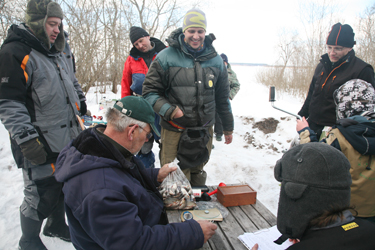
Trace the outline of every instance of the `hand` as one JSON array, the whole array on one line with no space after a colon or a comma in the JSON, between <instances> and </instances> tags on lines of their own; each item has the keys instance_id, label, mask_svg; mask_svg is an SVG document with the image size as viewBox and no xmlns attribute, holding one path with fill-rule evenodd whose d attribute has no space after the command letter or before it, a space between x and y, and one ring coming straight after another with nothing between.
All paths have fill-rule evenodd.
<instances>
[{"instance_id":1,"label":"hand","mask_svg":"<svg viewBox=\"0 0 375 250\"><path fill-rule=\"evenodd\" d=\"M309 127L309 125L305 118L306 117L302 117L302 120L297 119L297 123L296 128L297 132L298 132L307 127Z\"/></svg>"},{"instance_id":2,"label":"hand","mask_svg":"<svg viewBox=\"0 0 375 250\"><path fill-rule=\"evenodd\" d=\"M225 144L230 144L232 142L233 136L232 134L228 135L224 135L225 139Z\"/></svg>"},{"instance_id":3,"label":"hand","mask_svg":"<svg viewBox=\"0 0 375 250\"><path fill-rule=\"evenodd\" d=\"M294 244L295 244L301 241L298 239L289 239L289 241L293 243Z\"/></svg>"},{"instance_id":4,"label":"hand","mask_svg":"<svg viewBox=\"0 0 375 250\"><path fill-rule=\"evenodd\" d=\"M87 106L85 101L81 101L80 104L80 110L79 110L81 114L81 116L85 115L87 112Z\"/></svg>"},{"instance_id":5,"label":"hand","mask_svg":"<svg viewBox=\"0 0 375 250\"><path fill-rule=\"evenodd\" d=\"M47 152L46 152L43 144L39 141L39 137L37 137L23 143L19 145L21 149L21 151L25 158L30 161L33 165L38 165L42 164L46 162Z\"/></svg>"},{"instance_id":6,"label":"hand","mask_svg":"<svg viewBox=\"0 0 375 250\"><path fill-rule=\"evenodd\" d=\"M258 250L258 246L259 248L258 244L255 244L252 248L251 250Z\"/></svg>"},{"instance_id":7,"label":"hand","mask_svg":"<svg viewBox=\"0 0 375 250\"><path fill-rule=\"evenodd\" d=\"M159 183L163 182L163 180L167 177L169 173L175 171L177 168L177 166L169 167L169 164L165 164L159 171L157 178L157 180Z\"/></svg>"},{"instance_id":8,"label":"hand","mask_svg":"<svg viewBox=\"0 0 375 250\"><path fill-rule=\"evenodd\" d=\"M176 119L182 117L184 115L181 109L180 108L174 116L173 119Z\"/></svg>"},{"instance_id":9,"label":"hand","mask_svg":"<svg viewBox=\"0 0 375 250\"><path fill-rule=\"evenodd\" d=\"M208 221L202 220L198 220L200 221L197 221L200 225L204 235L204 243L206 243L208 239L210 239L215 233L216 228L217 230L217 225Z\"/></svg>"}]
</instances>

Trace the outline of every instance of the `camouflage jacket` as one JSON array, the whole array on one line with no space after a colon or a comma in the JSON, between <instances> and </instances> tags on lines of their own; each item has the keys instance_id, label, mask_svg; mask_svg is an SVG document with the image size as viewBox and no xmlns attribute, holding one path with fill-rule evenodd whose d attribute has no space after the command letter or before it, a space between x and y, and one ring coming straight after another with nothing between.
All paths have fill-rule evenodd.
<instances>
[{"instance_id":1,"label":"camouflage jacket","mask_svg":"<svg viewBox=\"0 0 375 250\"><path fill-rule=\"evenodd\" d=\"M240 84L237 78L237 77L236 73L232 70L230 64L228 63L227 69L228 75L228 79L230 87L230 91L229 96L230 100L234 100L233 99L240 89Z\"/></svg>"}]
</instances>

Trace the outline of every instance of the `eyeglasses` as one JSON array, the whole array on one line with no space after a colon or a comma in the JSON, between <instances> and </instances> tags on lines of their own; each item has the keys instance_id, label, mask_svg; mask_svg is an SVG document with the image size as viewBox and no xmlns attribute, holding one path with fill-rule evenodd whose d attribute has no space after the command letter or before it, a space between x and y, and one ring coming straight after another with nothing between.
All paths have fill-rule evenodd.
<instances>
[{"instance_id":1,"label":"eyeglasses","mask_svg":"<svg viewBox=\"0 0 375 250\"><path fill-rule=\"evenodd\" d=\"M151 139L151 138L153 135L151 131L149 132L145 130L145 129L138 125L137 125L139 128L143 130L147 133L146 136L148 140ZM132 127L136 124L131 124L133 125L129 125L129 127Z\"/></svg>"},{"instance_id":2,"label":"eyeglasses","mask_svg":"<svg viewBox=\"0 0 375 250\"><path fill-rule=\"evenodd\" d=\"M328 52L331 52L332 51L336 53L341 52L343 51L344 47L336 47L328 46L326 47Z\"/></svg>"},{"instance_id":3,"label":"eyeglasses","mask_svg":"<svg viewBox=\"0 0 375 250\"><path fill-rule=\"evenodd\" d=\"M139 128L143 130L147 133L146 136L149 141L153 135L152 132L148 132L143 128L139 126Z\"/></svg>"}]
</instances>

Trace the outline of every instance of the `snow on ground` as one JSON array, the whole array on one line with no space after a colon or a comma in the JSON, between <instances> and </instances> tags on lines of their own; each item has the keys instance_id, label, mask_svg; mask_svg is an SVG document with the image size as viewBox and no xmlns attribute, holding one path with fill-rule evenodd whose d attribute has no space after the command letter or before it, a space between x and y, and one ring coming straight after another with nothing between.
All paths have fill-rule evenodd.
<instances>
[{"instance_id":1,"label":"snow on ground","mask_svg":"<svg viewBox=\"0 0 375 250\"><path fill-rule=\"evenodd\" d=\"M296 124L294 117L273 108L269 102L269 89L255 81L255 72L262 67L232 66L233 70L237 73L241 88L239 92L232 102L232 106L235 122L233 141L229 146L222 141L218 142L214 139L214 147L209 161L205 168L208 174L207 185L216 185L222 182L229 184L236 183L248 183L257 193L257 198L272 212L276 215L279 192L279 183L273 178L273 168L277 160L282 157L282 152L288 149L290 141L296 136L295 128ZM16 249L21 233L19 218L19 207L23 199L23 189L22 172L16 166L10 149L9 136L3 125L0 125L0 211L0 235L1 233L0 250ZM109 91L102 95L96 88L91 88L87 96L88 109L96 116L104 116L104 110L99 110L99 103L105 95L107 100L120 98L120 92L116 95ZM276 90L276 106L293 113L298 113L303 101L287 94L282 95ZM70 250L75 248L71 244L58 239L46 237L41 234L41 239L49 250ZM275 132L267 134L253 127L254 123L261 122L268 118L272 118L279 122ZM159 149L155 143L154 152L157 157ZM159 166L158 158L155 166Z\"/></svg>"}]
</instances>

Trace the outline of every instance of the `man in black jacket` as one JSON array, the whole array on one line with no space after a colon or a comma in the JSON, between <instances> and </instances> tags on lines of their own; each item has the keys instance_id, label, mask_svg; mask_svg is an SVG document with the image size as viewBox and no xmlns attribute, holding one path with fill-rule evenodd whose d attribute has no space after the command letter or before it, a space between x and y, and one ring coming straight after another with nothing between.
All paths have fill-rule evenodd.
<instances>
[{"instance_id":1,"label":"man in black jacket","mask_svg":"<svg viewBox=\"0 0 375 250\"><path fill-rule=\"evenodd\" d=\"M346 82L352 79L361 79L375 86L374 73L373 67L369 64L356 57L353 48L355 44L353 30L350 25L337 23L332 28L327 38L327 53L322 56L320 62L317 67L310 85L308 95L301 109L298 114L307 118L310 128L316 132L319 138L324 127L334 125L336 120L335 109L335 104L333 100L333 92Z\"/></svg>"}]
</instances>

